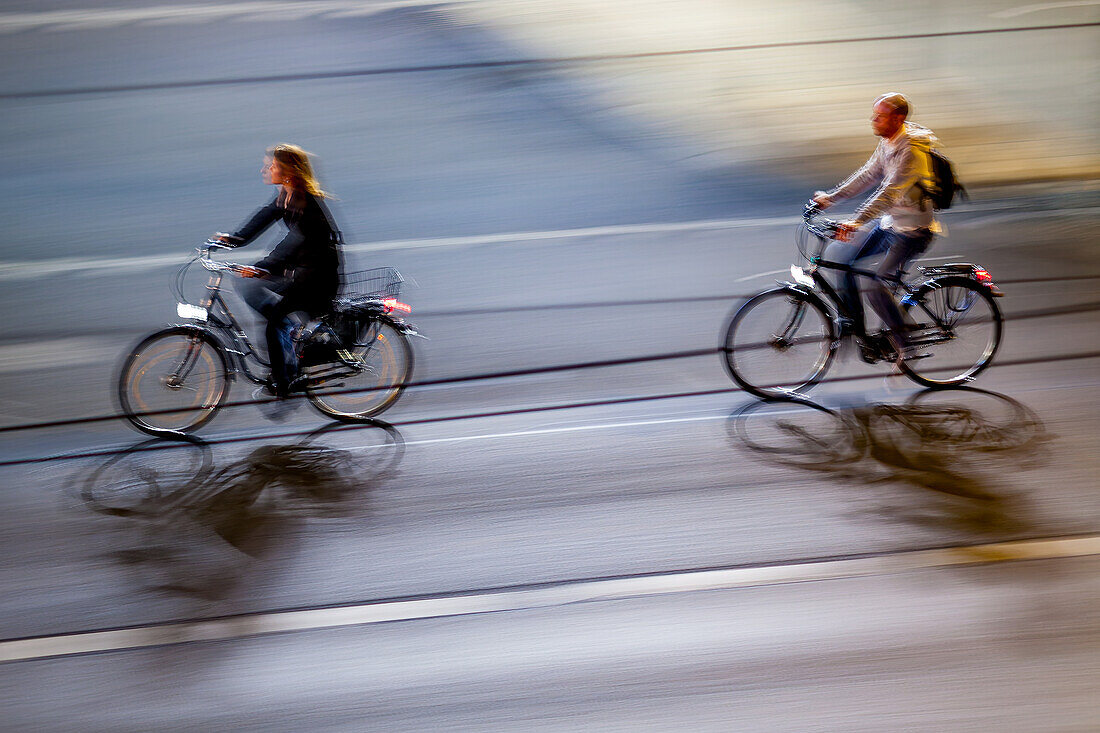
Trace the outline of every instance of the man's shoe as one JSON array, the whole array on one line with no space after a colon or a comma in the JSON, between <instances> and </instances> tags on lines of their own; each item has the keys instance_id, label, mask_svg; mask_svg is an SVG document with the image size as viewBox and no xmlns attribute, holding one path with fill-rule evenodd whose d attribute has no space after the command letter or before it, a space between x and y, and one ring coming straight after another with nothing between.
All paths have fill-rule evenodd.
<instances>
[{"instance_id":1,"label":"man's shoe","mask_svg":"<svg viewBox=\"0 0 1100 733\"><path fill-rule=\"evenodd\" d=\"M305 392L310 380L307 375L302 374L291 380L288 389L288 393L298 393Z\"/></svg>"},{"instance_id":2,"label":"man's shoe","mask_svg":"<svg viewBox=\"0 0 1100 733\"><path fill-rule=\"evenodd\" d=\"M915 346L907 346L897 350L897 355L894 362L899 366L904 362L912 361L933 356L933 354L925 350L925 347L917 345Z\"/></svg>"}]
</instances>

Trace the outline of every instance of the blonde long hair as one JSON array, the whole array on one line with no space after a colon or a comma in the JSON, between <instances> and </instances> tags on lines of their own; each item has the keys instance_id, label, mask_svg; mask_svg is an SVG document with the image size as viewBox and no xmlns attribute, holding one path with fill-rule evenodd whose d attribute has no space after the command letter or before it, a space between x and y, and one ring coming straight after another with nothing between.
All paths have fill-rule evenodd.
<instances>
[{"instance_id":1,"label":"blonde long hair","mask_svg":"<svg viewBox=\"0 0 1100 733\"><path fill-rule=\"evenodd\" d=\"M322 190L316 178L309 160L310 154L296 144L280 143L267 148L266 154L278 162L288 176L292 179L294 188L301 188L310 194L319 198L331 198L330 194Z\"/></svg>"}]
</instances>

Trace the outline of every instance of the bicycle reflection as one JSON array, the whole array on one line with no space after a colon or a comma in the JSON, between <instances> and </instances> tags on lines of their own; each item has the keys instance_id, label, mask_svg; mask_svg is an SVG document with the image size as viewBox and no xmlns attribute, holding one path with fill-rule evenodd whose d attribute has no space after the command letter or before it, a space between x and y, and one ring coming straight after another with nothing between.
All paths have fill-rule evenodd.
<instances>
[{"instance_id":1,"label":"bicycle reflection","mask_svg":"<svg viewBox=\"0 0 1100 733\"><path fill-rule=\"evenodd\" d=\"M1039 418L1028 408L1005 395L974 388L919 391L903 405L874 403L834 409L804 398L786 401L754 402L732 413L727 424L732 440L771 462L825 474L856 483L905 483L937 492L947 503L940 514L928 514L927 507L894 510L893 514L907 514L915 522L942 525L946 518L967 530L1021 532L1027 529L1020 498L1005 491L1002 480L1006 473L1037 465L1045 459L1045 444L1050 438Z\"/></svg>"},{"instance_id":2,"label":"bicycle reflection","mask_svg":"<svg viewBox=\"0 0 1100 733\"><path fill-rule=\"evenodd\" d=\"M81 483L81 497L90 510L127 519L127 528L137 535L135 546L115 552L115 559L145 575L145 584L156 589L214 598L222 597L234 586L249 563L287 545L302 521L364 514L371 489L393 474L404 455L404 442L398 430L388 423L374 421L361 425L329 424L291 444L265 444L219 469L215 464L211 445L199 439L142 441L96 467Z\"/></svg>"}]
</instances>

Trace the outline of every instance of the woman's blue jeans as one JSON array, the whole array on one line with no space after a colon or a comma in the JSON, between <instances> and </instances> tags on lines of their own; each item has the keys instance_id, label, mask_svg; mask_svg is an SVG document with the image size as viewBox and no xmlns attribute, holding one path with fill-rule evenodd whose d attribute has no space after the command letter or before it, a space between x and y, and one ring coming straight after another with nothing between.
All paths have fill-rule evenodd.
<instances>
[{"instance_id":1,"label":"woman's blue jeans","mask_svg":"<svg viewBox=\"0 0 1100 733\"><path fill-rule=\"evenodd\" d=\"M293 337L294 329L309 319L296 304L289 303L283 295L292 282L287 278L268 277L264 278L235 278L236 289L242 300L266 319L265 333L273 385L277 394L284 395L288 392L290 383L297 375L298 364Z\"/></svg>"}]
</instances>

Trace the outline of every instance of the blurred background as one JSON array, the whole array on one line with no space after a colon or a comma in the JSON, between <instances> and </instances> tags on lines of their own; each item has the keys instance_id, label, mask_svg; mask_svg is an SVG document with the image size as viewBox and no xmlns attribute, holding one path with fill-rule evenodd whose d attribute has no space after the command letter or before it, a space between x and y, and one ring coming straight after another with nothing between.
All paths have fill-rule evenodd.
<instances>
[{"instance_id":1,"label":"blurred background","mask_svg":"<svg viewBox=\"0 0 1100 733\"><path fill-rule=\"evenodd\" d=\"M7 230L0 240L0 430L0 695L11 730L954 730L1085 731L1095 727L1100 631L1096 492L1097 226L1100 3L643 0L278 1L168 2L0 1L0 207ZM406 274L413 319L430 340L416 342L416 379L443 383L410 389L377 427L337 432L306 406L278 425L249 403L222 412L194 445L147 442L116 419L116 367L140 336L175 321L173 272L211 232L234 229L271 196L259 177L265 147L291 141L313 153L354 269L390 265ZM874 97L902 91L954 161L972 199L949 211L927 262L979 261L1004 291L1005 339L995 365L970 389L927 395L907 380L847 356L805 406L763 406L733 387L714 352L731 308L787 271L802 202L861 165L876 145L867 120ZM272 231L236 258L251 263L277 239ZM249 389L237 382L230 399L249 402Z\"/></svg>"}]
</instances>

